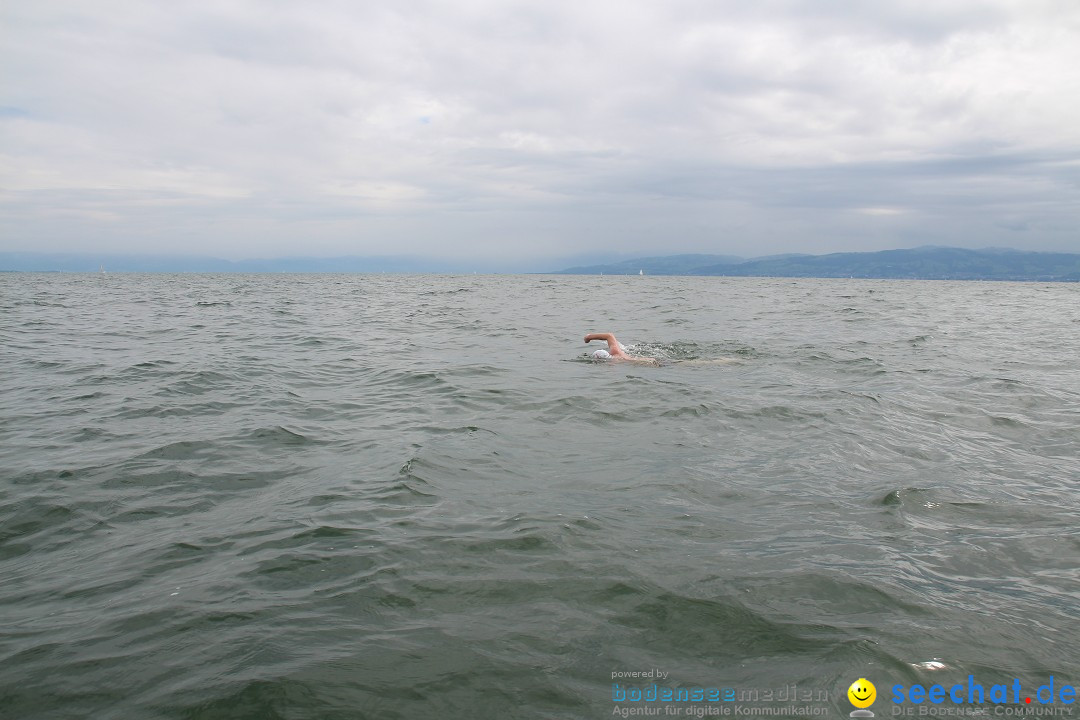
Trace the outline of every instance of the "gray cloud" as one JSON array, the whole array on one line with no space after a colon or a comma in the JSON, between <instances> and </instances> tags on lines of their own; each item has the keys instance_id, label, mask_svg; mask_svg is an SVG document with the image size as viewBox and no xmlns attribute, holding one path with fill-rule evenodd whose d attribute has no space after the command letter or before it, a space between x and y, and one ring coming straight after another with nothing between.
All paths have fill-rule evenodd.
<instances>
[{"instance_id":1,"label":"gray cloud","mask_svg":"<svg viewBox=\"0 0 1080 720\"><path fill-rule=\"evenodd\" d=\"M1068 0L957 0L932 6L907 0L855 4L830 0L764 0L760 2L584 3L283 3L85 4L44 0L2 9L0 117L0 249L184 252L240 257L294 254L401 254L522 259L607 251L624 254L693 251L742 254L872 249L925 243L1080 251L1076 235L1080 162L1080 7Z\"/></svg>"}]
</instances>

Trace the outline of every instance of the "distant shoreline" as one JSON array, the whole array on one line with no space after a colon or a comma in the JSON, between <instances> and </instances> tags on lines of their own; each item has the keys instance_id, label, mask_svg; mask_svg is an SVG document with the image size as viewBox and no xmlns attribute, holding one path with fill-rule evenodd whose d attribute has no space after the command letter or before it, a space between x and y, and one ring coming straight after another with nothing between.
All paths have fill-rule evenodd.
<instances>
[{"instance_id":1,"label":"distant shoreline","mask_svg":"<svg viewBox=\"0 0 1080 720\"><path fill-rule=\"evenodd\" d=\"M392 272L352 271L212 271L190 270L110 270L105 275L234 275L238 276L249 275L362 275L456 277L542 276L588 275L585 273L547 272L523 273L480 273L404 271ZM910 277L779 275L728 275L672 274L656 273L646 277L689 277L737 279L794 279L817 280L881 280L926 282L1077 283L1080 279L1071 278L947 277ZM54 275L102 275L97 271L40 270L0 270L0 274L19 275L49 274ZM630 274L611 273L604 276L613 278L636 277Z\"/></svg>"},{"instance_id":2,"label":"distant shoreline","mask_svg":"<svg viewBox=\"0 0 1080 720\"><path fill-rule=\"evenodd\" d=\"M477 274L654 276L772 277L783 278L1000 281L1023 282L1080 282L1080 254L992 249L975 250L941 247L923 247L911 249L810 255L789 254L750 258L725 255L687 254L639 258L598 265L580 266L550 271L497 268L493 262L447 261L405 257L276 258L232 261L208 257L195 257L44 253L0 253L0 272L84 273L95 274L129 273L330 274L473 275Z\"/></svg>"},{"instance_id":3,"label":"distant shoreline","mask_svg":"<svg viewBox=\"0 0 1080 720\"><path fill-rule=\"evenodd\" d=\"M637 259L604 265L568 268L554 274L625 275L678 275L752 277L944 280L983 280L1031 282L1080 282L1080 254L1018 251L1009 249L974 250L939 247L923 247L912 249L818 255L782 255L748 259L705 255L678 255Z\"/></svg>"}]
</instances>

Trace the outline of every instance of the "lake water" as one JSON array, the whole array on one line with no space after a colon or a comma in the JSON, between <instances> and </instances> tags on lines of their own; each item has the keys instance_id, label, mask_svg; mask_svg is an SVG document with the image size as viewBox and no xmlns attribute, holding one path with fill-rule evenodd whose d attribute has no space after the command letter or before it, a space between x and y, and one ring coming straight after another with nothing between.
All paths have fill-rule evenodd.
<instances>
[{"instance_id":1,"label":"lake water","mask_svg":"<svg viewBox=\"0 0 1080 720\"><path fill-rule=\"evenodd\" d=\"M721 712L848 715L847 686L862 677L877 685L876 716L892 716L892 686L1021 683L1027 697L1047 681L1080 686L1080 285L737 278L529 276L3 274L0 282L0 717L18 718L606 718L630 707L689 717ZM634 352L660 359L660 368L590 361L582 336L611 330ZM653 686L740 693L698 702L622 701L617 694Z\"/></svg>"}]
</instances>

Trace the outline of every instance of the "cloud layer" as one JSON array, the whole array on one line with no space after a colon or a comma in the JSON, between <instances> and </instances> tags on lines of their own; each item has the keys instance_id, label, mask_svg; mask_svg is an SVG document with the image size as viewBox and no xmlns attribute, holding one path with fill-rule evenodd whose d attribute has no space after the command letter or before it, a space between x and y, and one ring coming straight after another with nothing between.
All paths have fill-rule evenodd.
<instances>
[{"instance_id":1,"label":"cloud layer","mask_svg":"<svg viewBox=\"0 0 1080 720\"><path fill-rule=\"evenodd\" d=\"M406 253L515 261L590 253L710 252L744 254L864 250L931 244L1080 251L1080 6L1072 0L955 0L934 4L904 0L857 3L823 0L505 3L488 1L364 3L314 2L73 3L6 3L0 19L0 245L2 249L187 252L231 257Z\"/></svg>"}]
</instances>

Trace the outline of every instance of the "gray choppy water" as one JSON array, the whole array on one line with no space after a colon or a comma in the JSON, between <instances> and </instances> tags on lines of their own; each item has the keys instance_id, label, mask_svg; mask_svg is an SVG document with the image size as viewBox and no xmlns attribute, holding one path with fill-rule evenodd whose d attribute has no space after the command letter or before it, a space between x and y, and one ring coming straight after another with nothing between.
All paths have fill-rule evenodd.
<instances>
[{"instance_id":1,"label":"gray choppy water","mask_svg":"<svg viewBox=\"0 0 1080 720\"><path fill-rule=\"evenodd\" d=\"M846 686L861 675L875 680L881 698L893 683L981 681L1079 680L1080 285L708 278L8 274L0 277L0 619L0 715L21 718L589 718L613 715L612 672L662 669L672 686L827 688L830 713L847 715ZM607 330L666 365L655 368L589 362L581 336ZM666 363L727 357L735 364Z\"/></svg>"}]
</instances>

